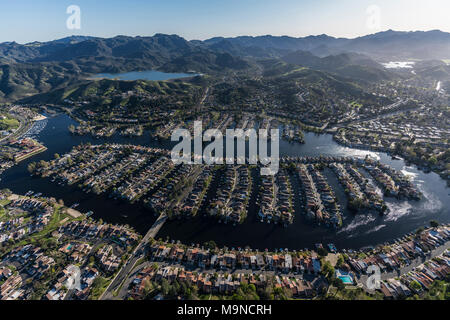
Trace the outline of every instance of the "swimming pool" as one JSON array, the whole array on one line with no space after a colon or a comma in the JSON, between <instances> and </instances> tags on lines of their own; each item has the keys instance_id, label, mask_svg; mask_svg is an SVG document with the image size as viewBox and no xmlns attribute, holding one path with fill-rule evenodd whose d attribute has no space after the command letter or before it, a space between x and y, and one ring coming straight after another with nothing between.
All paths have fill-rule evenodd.
<instances>
[{"instance_id":1,"label":"swimming pool","mask_svg":"<svg viewBox=\"0 0 450 320\"><path fill-rule=\"evenodd\" d=\"M351 276L347 275L342 275L344 276L340 276L337 278L341 279L344 284L353 284L353 280Z\"/></svg>"}]
</instances>

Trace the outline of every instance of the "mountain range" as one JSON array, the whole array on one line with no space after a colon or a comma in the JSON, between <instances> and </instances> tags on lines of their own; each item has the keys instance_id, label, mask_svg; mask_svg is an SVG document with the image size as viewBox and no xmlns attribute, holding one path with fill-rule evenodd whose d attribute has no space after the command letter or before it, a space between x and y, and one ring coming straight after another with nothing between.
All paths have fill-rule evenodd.
<instances>
[{"instance_id":1,"label":"mountain range","mask_svg":"<svg viewBox=\"0 0 450 320\"><path fill-rule=\"evenodd\" d=\"M267 60L276 59L275 64L282 62L285 69L290 66L300 66L322 71L338 74L356 81L368 82L389 79L397 75L384 68L379 62L398 61L409 59L420 60L432 60L441 62L420 70L426 75L429 71L449 75L449 69L441 60L450 58L450 34L436 30L425 32L400 32L391 30L353 39L336 38L325 35L298 38L283 36L264 36L254 37L246 36L231 38L218 37L203 41L195 40L189 41L176 35L157 34L151 37L140 37L118 36L111 38L103 38L83 36L74 36L47 42L35 42L24 44L13 42L0 43L0 101L10 101L64 87L95 73L111 73L155 69L168 72L195 72L209 74L217 74L243 72L257 72Z\"/></svg>"},{"instance_id":2,"label":"mountain range","mask_svg":"<svg viewBox=\"0 0 450 320\"><path fill-rule=\"evenodd\" d=\"M268 51L269 54L275 51L284 54L288 51L308 51L315 55L322 57L347 52L352 52L365 54L375 59L389 61L401 59L449 59L450 55L450 33L443 32L438 30L423 32L424 31L406 32L390 30L352 39L330 37L326 35L312 36L297 38L284 36L278 37L269 35L265 36L251 37L247 36L231 38L226 38L218 37L203 41L206 45L215 47L216 49L220 48L225 51L234 46L234 50L241 48L244 53L252 48L261 48Z\"/></svg>"}]
</instances>

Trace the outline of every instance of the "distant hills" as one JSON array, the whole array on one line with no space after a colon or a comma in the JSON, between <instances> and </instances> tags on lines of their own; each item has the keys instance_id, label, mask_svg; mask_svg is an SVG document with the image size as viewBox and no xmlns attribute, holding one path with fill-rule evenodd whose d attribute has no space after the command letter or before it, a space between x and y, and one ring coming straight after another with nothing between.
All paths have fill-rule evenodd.
<instances>
[{"instance_id":1,"label":"distant hills","mask_svg":"<svg viewBox=\"0 0 450 320\"><path fill-rule=\"evenodd\" d=\"M415 59L425 60L440 59L450 59L450 33L443 32L438 30L429 31L403 32L389 30L353 39L337 38L324 35L297 38L285 36L260 36L256 37L246 36L231 38L218 37L202 41L188 41L176 35L157 34L151 37L140 37L118 36L111 38L102 38L83 36L74 36L47 42L36 42L25 44L20 44L13 42L0 43L0 57L2 61L19 62L64 61L90 57L107 57L148 60L159 66L170 60L192 54L205 53L205 50L212 54L219 52L225 52L235 56L249 56L253 57L272 56L282 56L294 51L308 51L317 56L321 57L349 52L365 54L376 60Z\"/></svg>"},{"instance_id":2,"label":"distant hills","mask_svg":"<svg viewBox=\"0 0 450 320\"><path fill-rule=\"evenodd\" d=\"M441 60L450 58L450 33L438 31L420 32L399 32L391 30L353 39L336 38L325 35L303 37L303 38L268 36L253 37L247 36L228 38L217 37L203 41L188 41L176 35L157 34L151 37L140 37L118 36L111 38L103 38L84 36L74 36L47 42L34 42L26 44L11 42L0 43L0 101L11 101L65 87L96 73L115 73L131 71L155 69L168 72L195 72L214 75L228 73L245 73L254 74L263 71L265 76L285 73L300 67L304 67L335 74L362 83L391 79L399 75L384 68L379 62L411 59L432 61L418 66L418 75L448 77L448 66ZM269 70L263 66L268 61L272 61Z\"/></svg>"},{"instance_id":3,"label":"distant hills","mask_svg":"<svg viewBox=\"0 0 450 320\"><path fill-rule=\"evenodd\" d=\"M47 92L25 98L20 102L27 103L51 103L58 104L66 100L83 100L87 99L95 102L99 105L108 104L115 100L119 104L122 99L121 93L134 90L138 92L164 94L175 97L181 95L187 97L195 92L197 87L193 84L179 81L168 82L160 81L144 81L140 80L132 81L124 81L104 79L96 81L80 81L75 84L63 87Z\"/></svg>"},{"instance_id":4,"label":"distant hills","mask_svg":"<svg viewBox=\"0 0 450 320\"><path fill-rule=\"evenodd\" d=\"M91 37L71 37L43 43L35 42L23 45L12 42L0 44L0 56L4 62L15 63L59 62L91 60L102 61L100 60L119 61L126 59L131 61L136 60L142 63L158 68L177 59L185 59L185 65L179 66L185 69L189 68L190 57L201 55L208 56L208 63L199 67L206 71L210 68L225 67L232 69L246 67L245 63L229 56L192 43L176 35L169 35L157 34L152 37L137 37L119 36L107 39Z\"/></svg>"},{"instance_id":5,"label":"distant hills","mask_svg":"<svg viewBox=\"0 0 450 320\"><path fill-rule=\"evenodd\" d=\"M188 72L193 71L208 74L251 68L249 62L241 58L225 52L218 52L192 43L178 36L158 34L152 37L133 37L119 36L108 39L89 37L72 37L44 43L35 42L23 45L12 42L0 44L0 101L12 101L72 84L89 76L96 73L115 73L131 71L156 69L164 71Z\"/></svg>"},{"instance_id":6,"label":"distant hills","mask_svg":"<svg viewBox=\"0 0 450 320\"><path fill-rule=\"evenodd\" d=\"M361 81L366 81L370 82L382 80L388 80L393 78L393 74L386 70L382 65L365 55L354 53L344 53L336 55L332 55L322 58L305 51L295 51L281 58L284 62L323 71L335 73L340 75L346 77Z\"/></svg>"},{"instance_id":7,"label":"distant hills","mask_svg":"<svg viewBox=\"0 0 450 320\"><path fill-rule=\"evenodd\" d=\"M426 32L421 31L409 32L402 32L390 30L352 39L336 38L325 35L302 37L304 38L296 38L284 36L278 37L269 35L256 37L214 38L204 41L207 45L211 46L220 44L223 49L227 43L243 48L243 52L249 48L258 47L267 50L277 50L284 54L287 51L308 51L319 56L325 56L338 54L346 52L352 52L365 54L375 59L382 60L415 59L450 59L450 33L435 30Z\"/></svg>"}]
</instances>

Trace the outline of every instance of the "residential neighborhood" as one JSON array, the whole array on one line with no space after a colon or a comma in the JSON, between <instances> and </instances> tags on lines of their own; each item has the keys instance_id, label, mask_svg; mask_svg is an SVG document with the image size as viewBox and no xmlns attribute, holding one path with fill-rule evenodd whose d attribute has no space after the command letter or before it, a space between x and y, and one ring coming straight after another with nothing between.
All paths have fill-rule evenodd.
<instances>
[{"instance_id":1,"label":"residential neighborhood","mask_svg":"<svg viewBox=\"0 0 450 320\"><path fill-rule=\"evenodd\" d=\"M201 298L216 296L232 296L241 293L247 285L254 285L254 293L263 295L264 291L275 292L279 288L288 297L300 299L323 298L330 298L348 291L362 290L369 299L402 299L426 294L431 288L434 282L447 279L450 272L450 230L447 225L411 234L392 244L380 246L369 251L342 250L336 253L328 252L320 245L318 251L291 251L284 249L274 252L245 249L234 249L199 246L186 246L178 243L154 241L148 248L148 261L138 268L137 275L129 279L129 289L123 298L140 299L172 297L174 293L184 297L191 297L194 292ZM368 266L376 266L381 272L380 286L375 291L368 287Z\"/></svg>"},{"instance_id":2,"label":"residential neighborhood","mask_svg":"<svg viewBox=\"0 0 450 320\"><path fill-rule=\"evenodd\" d=\"M2 190L1 194L0 237L0 299L6 300L46 299L51 300L78 299L91 299L101 294L104 286L108 279L114 275L123 263L123 259L137 244L141 237L129 228L118 225L111 225L93 221L80 214L74 215L73 211L57 203L55 199L42 198L37 195L19 196ZM73 281L78 275L80 280L80 286L75 289Z\"/></svg>"}]
</instances>

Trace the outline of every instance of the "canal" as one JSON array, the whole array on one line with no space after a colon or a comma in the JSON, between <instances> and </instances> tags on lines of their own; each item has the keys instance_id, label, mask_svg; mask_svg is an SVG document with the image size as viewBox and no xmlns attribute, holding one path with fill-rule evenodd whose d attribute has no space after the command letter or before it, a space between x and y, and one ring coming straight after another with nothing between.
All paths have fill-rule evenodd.
<instances>
[{"instance_id":1,"label":"canal","mask_svg":"<svg viewBox=\"0 0 450 320\"><path fill-rule=\"evenodd\" d=\"M386 199L390 213L383 217L376 214L363 214L355 215L345 210L343 228L337 231L315 225L307 221L300 212L298 198L295 202L297 209L293 224L286 228L278 226L260 223L256 213L255 196L250 201L250 208L247 219L242 225L237 226L218 224L216 219L201 216L190 220L168 221L158 234L157 238L179 240L187 244L202 244L213 239L219 246L238 247L250 247L262 249L288 248L293 249L312 248L317 242L326 243L332 242L339 248L347 248L358 249L362 247L372 246L398 238L434 220L446 223L450 223L450 190L437 174L421 172L413 166L408 166L401 160L393 160L387 154L353 149L338 145L330 135L321 135L305 133L305 145L280 141L280 156L317 156L321 155L362 157L368 155L381 161L410 176L423 194L425 198L420 202ZM63 200L66 205L79 204L78 210L85 212L92 210L95 218L112 223L128 224L144 235L157 218L140 204L131 204L111 199L107 195L97 196L83 192L75 186L60 186L47 179L31 177L27 170L29 162L53 159L55 153L62 154L69 152L73 146L89 142L93 144L112 143L133 144L164 148L170 148L169 142L159 142L151 138L147 131L143 136L132 138L122 137L117 134L110 138L98 139L88 136L72 136L67 129L70 124L77 125L69 116L60 114L49 118L44 129L37 135L37 139L46 145L48 150L11 168L1 175L0 188L8 188L16 193L23 194L30 190L43 193L43 195ZM329 174L325 175L342 202L344 194L336 180ZM298 192L298 185L293 187Z\"/></svg>"}]
</instances>

